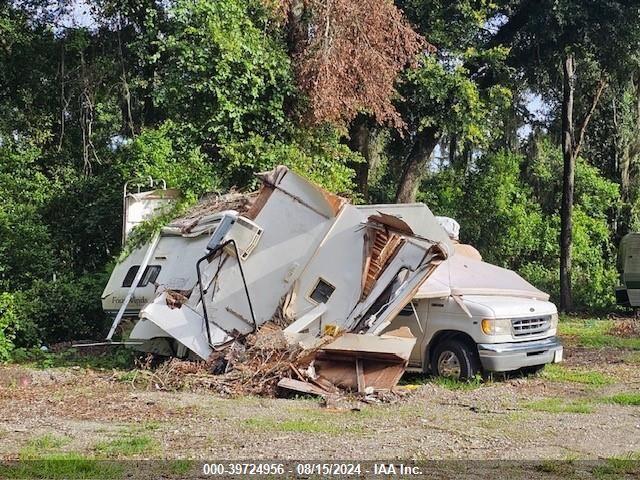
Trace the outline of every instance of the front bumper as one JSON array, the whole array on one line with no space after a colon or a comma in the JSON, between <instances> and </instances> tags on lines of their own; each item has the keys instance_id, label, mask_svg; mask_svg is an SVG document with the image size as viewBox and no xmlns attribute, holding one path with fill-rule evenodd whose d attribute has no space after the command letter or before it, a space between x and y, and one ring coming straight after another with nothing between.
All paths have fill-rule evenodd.
<instances>
[{"instance_id":1,"label":"front bumper","mask_svg":"<svg viewBox=\"0 0 640 480\"><path fill-rule=\"evenodd\" d=\"M541 365L549 363L556 363L562 360L563 349L562 345L557 337L551 337L545 339L533 341L527 341L512 343L486 344L478 344L478 349L481 362L484 369L489 371L500 372L516 370L524 367L531 366Z\"/></svg>"}]
</instances>

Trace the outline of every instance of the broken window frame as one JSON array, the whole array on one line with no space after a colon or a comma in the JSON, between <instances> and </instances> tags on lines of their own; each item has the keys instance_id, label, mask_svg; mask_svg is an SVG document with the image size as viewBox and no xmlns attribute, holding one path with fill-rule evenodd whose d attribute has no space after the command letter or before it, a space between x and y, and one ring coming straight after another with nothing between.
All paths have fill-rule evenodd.
<instances>
[{"instance_id":1,"label":"broken window frame","mask_svg":"<svg viewBox=\"0 0 640 480\"><path fill-rule=\"evenodd\" d=\"M327 303L337 288L332 283L321 277L318 277L318 279L315 283L313 287L307 294L307 299L314 303L314 304L318 305L322 303ZM332 289L328 295L325 300L320 300L313 297L313 296L321 285L321 282Z\"/></svg>"}]
</instances>

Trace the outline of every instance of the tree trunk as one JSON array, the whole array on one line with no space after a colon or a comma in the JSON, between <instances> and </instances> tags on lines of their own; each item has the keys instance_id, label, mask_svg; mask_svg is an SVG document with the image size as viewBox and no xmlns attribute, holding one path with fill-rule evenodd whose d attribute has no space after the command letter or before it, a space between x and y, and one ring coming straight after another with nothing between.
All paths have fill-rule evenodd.
<instances>
[{"instance_id":1,"label":"tree trunk","mask_svg":"<svg viewBox=\"0 0 640 480\"><path fill-rule=\"evenodd\" d=\"M368 202L368 185L369 171L371 166L370 151L369 142L370 144L370 131L369 120L365 115L361 114L353 120L350 130L350 135L349 146L352 151L360 153L364 157L364 162L353 164L356 175L355 180L357 191L365 202Z\"/></svg>"},{"instance_id":2,"label":"tree trunk","mask_svg":"<svg viewBox=\"0 0 640 480\"><path fill-rule=\"evenodd\" d=\"M571 279L572 233L572 218L574 197L575 167L573 120L574 92L575 78L575 63L572 55L568 54L565 58L563 64L563 91L562 114L562 130L563 180L561 211L560 254L560 310L565 312L571 309L573 304Z\"/></svg>"},{"instance_id":3,"label":"tree trunk","mask_svg":"<svg viewBox=\"0 0 640 480\"><path fill-rule=\"evenodd\" d=\"M303 50L308 37L307 26L303 20L305 11L305 4L304 0L292 0L290 4L288 15L288 22L287 42L290 56L294 56L300 54Z\"/></svg>"},{"instance_id":4,"label":"tree trunk","mask_svg":"<svg viewBox=\"0 0 640 480\"><path fill-rule=\"evenodd\" d=\"M404 164L402 173L396 193L396 203L410 203L415 201L417 190L425 172L427 165L432 153L438 142L440 137L438 129L434 127L427 127L418 133L418 135L409 155Z\"/></svg>"}]
</instances>

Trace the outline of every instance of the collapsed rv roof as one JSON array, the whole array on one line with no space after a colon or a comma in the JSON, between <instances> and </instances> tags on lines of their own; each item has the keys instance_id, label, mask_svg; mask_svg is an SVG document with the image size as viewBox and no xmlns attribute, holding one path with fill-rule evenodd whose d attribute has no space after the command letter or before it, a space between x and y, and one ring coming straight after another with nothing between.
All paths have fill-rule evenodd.
<instances>
[{"instance_id":1,"label":"collapsed rv roof","mask_svg":"<svg viewBox=\"0 0 640 480\"><path fill-rule=\"evenodd\" d=\"M440 298L452 295L503 295L548 300L549 295L539 290L513 271L480 261L458 254L450 257L439 265L434 272L421 286L415 298Z\"/></svg>"},{"instance_id":2,"label":"collapsed rv roof","mask_svg":"<svg viewBox=\"0 0 640 480\"><path fill-rule=\"evenodd\" d=\"M232 191L223 195L212 193L204 196L198 203L191 207L181 216L172 221L161 230L164 235L180 235L188 237L197 236L204 233L210 233L219 220L222 212L232 210L250 219L254 219L274 189L281 190L299 201L303 195L311 195L316 197L310 202L320 206L318 213L326 217L334 216L349 201L339 196L331 193L290 171L286 166L278 166L274 170L257 174L263 185L259 191L249 192L243 192ZM298 185L289 182L285 188L283 180L289 173L298 177Z\"/></svg>"}]
</instances>

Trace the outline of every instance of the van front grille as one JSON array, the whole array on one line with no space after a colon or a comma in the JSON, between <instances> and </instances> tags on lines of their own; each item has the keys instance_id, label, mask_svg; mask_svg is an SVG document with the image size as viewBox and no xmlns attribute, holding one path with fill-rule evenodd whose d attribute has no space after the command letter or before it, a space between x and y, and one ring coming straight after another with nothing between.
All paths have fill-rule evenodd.
<instances>
[{"instance_id":1,"label":"van front grille","mask_svg":"<svg viewBox=\"0 0 640 480\"><path fill-rule=\"evenodd\" d=\"M538 334L547 331L551 325L551 316L546 316L544 317L538 317L515 319L512 320L513 337L519 337Z\"/></svg>"}]
</instances>

